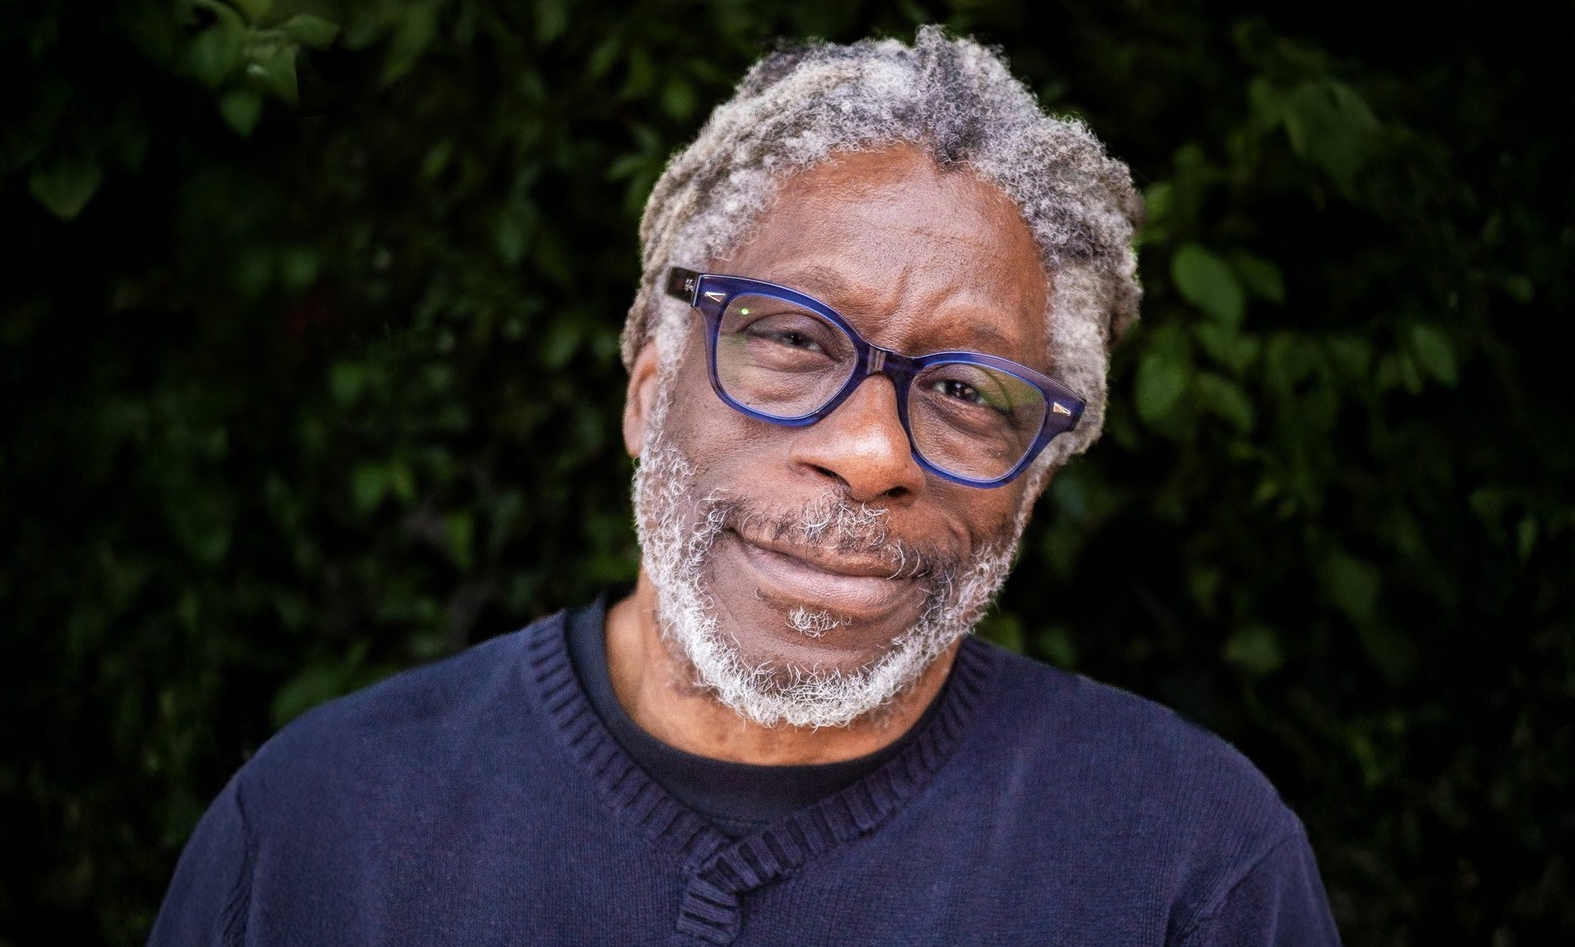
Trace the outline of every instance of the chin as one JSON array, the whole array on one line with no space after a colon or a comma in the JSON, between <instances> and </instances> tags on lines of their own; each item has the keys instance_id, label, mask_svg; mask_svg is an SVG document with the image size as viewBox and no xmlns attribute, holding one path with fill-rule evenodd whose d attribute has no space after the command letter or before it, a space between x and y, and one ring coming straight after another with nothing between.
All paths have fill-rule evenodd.
<instances>
[{"instance_id":1,"label":"chin","mask_svg":"<svg viewBox=\"0 0 1575 947\"><path fill-rule=\"evenodd\" d=\"M946 637L906 635L873 661L843 654L843 661L811 659L803 653L745 652L736 638L721 630L713 614L694 615L681 608L670 612L658 605L663 632L693 671L694 681L699 688L750 721L766 727L844 727L876 714L905 692L967 629Z\"/></svg>"},{"instance_id":2,"label":"chin","mask_svg":"<svg viewBox=\"0 0 1575 947\"><path fill-rule=\"evenodd\" d=\"M676 453L653 450L639 468L635 492L644 564L656 591L658 623L671 650L691 668L696 686L745 718L763 727L844 727L873 716L893 702L975 625L1006 576L1017 539L977 552L966 564L937 566L925 578L920 606L906 610L911 620L893 615L893 623L854 621L811 603L771 604L755 596L732 599L745 603L738 616L718 606L718 598L701 577L710 574L729 518L729 502L710 493L703 502L694 502L690 466ZM851 648L849 638L866 638Z\"/></svg>"}]
</instances>

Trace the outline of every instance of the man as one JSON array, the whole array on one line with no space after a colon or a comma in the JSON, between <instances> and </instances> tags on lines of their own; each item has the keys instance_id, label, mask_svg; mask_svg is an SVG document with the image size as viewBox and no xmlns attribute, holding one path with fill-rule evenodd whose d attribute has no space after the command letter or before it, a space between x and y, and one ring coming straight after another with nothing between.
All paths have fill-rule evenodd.
<instances>
[{"instance_id":1,"label":"man","mask_svg":"<svg viewBox=\"0 0 1575 947\"><path fill-rule=\"evenodd\" d=\"M1047 118L991 52L925 29L911 49L894 42L797 48L764 59L655 185L641 230L645 275L623 335L630 380L623 433L639 464L634 494L644 562L632 594L550 619L311 712L265 745L224 790L189 843L152 937L154 943L1190 944L1330 944L1338 942L1302 827L1256 771L1228 746L1143 700L1016 658L966 636L1002 582L1035 499L1056 468L1098 436L1108 347L1135 316L1138 294L1130 245L1139 205L1126 172L1081 125Z\"/></svg>"}]
</instances>

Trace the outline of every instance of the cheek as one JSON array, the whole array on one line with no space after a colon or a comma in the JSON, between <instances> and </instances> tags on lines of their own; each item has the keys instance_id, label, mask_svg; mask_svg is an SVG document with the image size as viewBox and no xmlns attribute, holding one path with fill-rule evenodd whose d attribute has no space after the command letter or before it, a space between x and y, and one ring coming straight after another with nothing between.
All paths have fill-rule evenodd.
<instances>
[{"instance_id":1,"label":"cheek","mask_svg":"<svg viewBox=\"0 0 1575 947\"><path fill-rule=\"evenodd\" d=\"M964 487L952 487L939 502L947 514L945 519L961 528L966 546L973 553L1009 542L1014 536L1016 525L1026 498L1023 487L1015 482L1004 487L982 490Z\"/></svg>"},{"instance_id":2,"label":"cheek","mask_svg":"<svg viewBox=\"0 0 1575 947\"><path fill-rule=\"evenodd\" d=\"M723 403L711 388L702 354L688 351L672 383L672 396L658 433L662 439L681 453L700 476L729 473L742 475L741 485L749 484L751 477L765 474L774 438L782 429L746 417Z\"/></svg>"}]
</instances>

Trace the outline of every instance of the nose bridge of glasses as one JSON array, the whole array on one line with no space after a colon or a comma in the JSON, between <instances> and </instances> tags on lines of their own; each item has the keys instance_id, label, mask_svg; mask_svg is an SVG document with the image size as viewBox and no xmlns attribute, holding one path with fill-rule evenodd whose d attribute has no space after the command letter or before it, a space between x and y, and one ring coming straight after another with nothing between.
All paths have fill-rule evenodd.
<instances>
[{"instance_id":1,"label":"nose bridge of glasses","mask_svg":"<svg viewBox=\"0 0 1575 947\"><path fill-rule=\"evenodd\" d=\"M857 384L874 375L884 375L888 377L895 389L900 400L906 393L909 384L918 370L917 360L900 352L879 346L855 336L863 345L867 351L862 372L856 374L853 383Z\"/></svg>"},{"instance_id":2,"label":"nose bridge of glasses","mask_svg":"<svg viewBox=\"0 0 1575 947\"><path fill-rule=\"evenodd\" d=\"M912 435L908 428L908 411L905 401L908 396L911 383L918 369L914 359L899 352L876 345L853 333L854 343L863 347L862 369L853 371L845 384L845 389L841 396L835 399L838 404L850 398L872 377L885 376L891 386L898 420L911 443Z\"/></svg>"}]
</instances>

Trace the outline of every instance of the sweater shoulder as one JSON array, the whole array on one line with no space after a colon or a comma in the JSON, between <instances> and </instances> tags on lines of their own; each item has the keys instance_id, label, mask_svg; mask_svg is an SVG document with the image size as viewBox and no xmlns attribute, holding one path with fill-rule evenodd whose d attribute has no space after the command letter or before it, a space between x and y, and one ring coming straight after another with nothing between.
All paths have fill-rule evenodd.
<instances>
[{"instance_id":1,"label":"sweater shoulder","mask_svg":"<svg viewBox=\"0 0 1575 947\"><path fill-rule=\"evenodd\" d=\"M1300 824L1269 780L1245 755L1223 738L1154 700L988 645L998 653L999 670L992 716L1018 730L1012 755L1039 767L1071 775L1088 789L1102 791L1109 803L1169 814L1174 820L1209 827L1226 811L1238 827L1265 849L1284 837L1301 832Z\"/></svg>"},{"instance_id":2,"label":"sweater shoulder","mask_svg":"<svg viewBox=\"0 0 1575 947\"><path fill-rule=\"evenodd\" d=\"M372 733L396 731L409 727L441 726L455 718L484 713L494 702L517 693L527 667L529 642L538 636L562 629L563 613L543 619L517 631L494 637L446 658L403 671L374 684L311 709L287 725L278 736L296 741L332 737L349 732Z\"/></svg>"},{"instance_id":3,"label":"sweater shoulder","mask_svg":"<svg viewBox=\"0 0 1575 947\"><path fill-rule=\"evenodd\" d=\"M241 799L277 801L284 805L309 798L356 798L376 786L392 793L403 781L417 782L436 772L454 774L503 749L538 744L544 731L532 686L531 643L543 636L562 633L562 612L509 634L498 636L445 659L405 671L363 689L315 707L290 722L264 744L236 775Z\"/></svg>"},{"instance_id":4,"label":"sweater shoulder","mask_svg":"<svg viewBox=\"0 0 1575 947\"><path fill-rule=\"evenodd\" d=\"M972 731L969 746L976 783L995 787L998 804L992 815L996 825L1009 825L1028 849L1053 859L1062 847L1036 848L1036 839L1052 838L1080 851L1092 848L1131 879L1141 874L1145 888L1176 909L1172 919L1183 930L1280 848L1306 851L1303 826L1265 775L1231 744L1169 708L1127 691L995 649L996 673L990 686L992 696Z\"/></svg>"}]
</instances>

